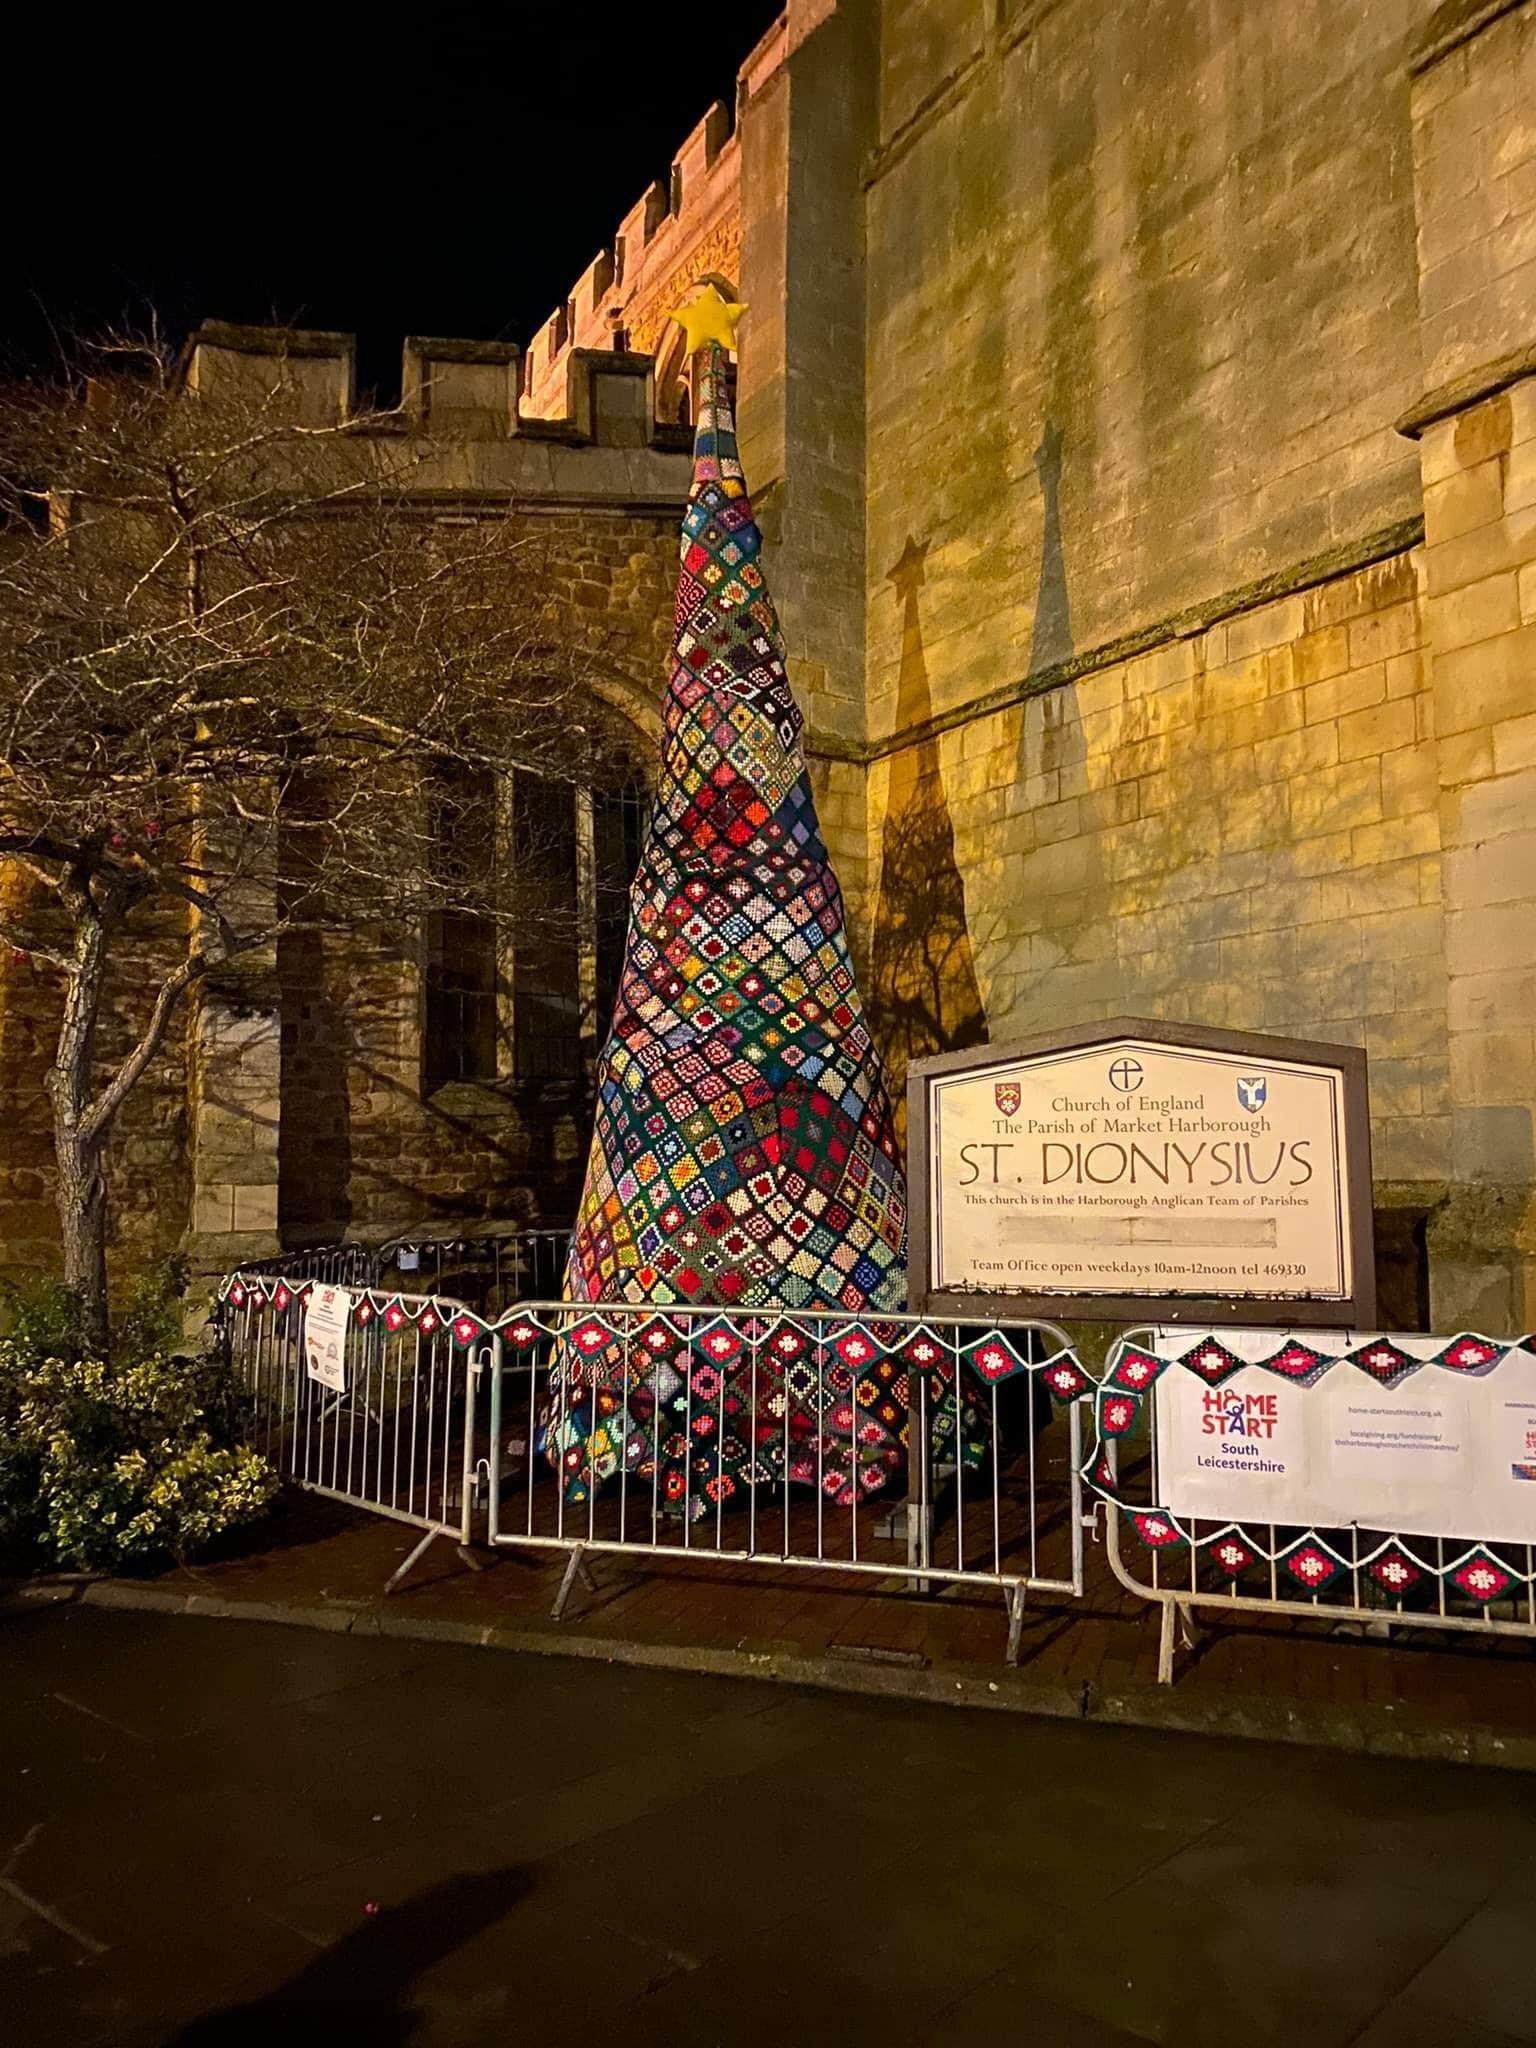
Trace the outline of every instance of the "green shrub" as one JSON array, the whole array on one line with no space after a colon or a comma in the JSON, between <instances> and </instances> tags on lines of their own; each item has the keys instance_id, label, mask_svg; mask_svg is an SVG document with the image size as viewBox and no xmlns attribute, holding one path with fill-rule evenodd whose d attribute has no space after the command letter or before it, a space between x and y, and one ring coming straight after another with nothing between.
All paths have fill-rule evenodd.
<instances>
[{"instance_id":1,"label":"green shrub","mask_svg":"<svg viewBox=\"0 0 1536 2048\"><path fill-rule=\"evenodd\" d=\"M0 1341L0 1551L77 1569L110 1569L143 1565L168 1556L181 1560L229 1529L261 1514L277 1490L276 1474L245 1442L246 1407L224 1364L216 1356L180 1357L170 1349L180 1329L179 1275L163 1272L147 1276L129 1291L115 1326L111 1361L82 1356L69 1339L72 1306L61 1290L36 1290L12 1302L12 1333Z\"/></svg>"}]
</instances>

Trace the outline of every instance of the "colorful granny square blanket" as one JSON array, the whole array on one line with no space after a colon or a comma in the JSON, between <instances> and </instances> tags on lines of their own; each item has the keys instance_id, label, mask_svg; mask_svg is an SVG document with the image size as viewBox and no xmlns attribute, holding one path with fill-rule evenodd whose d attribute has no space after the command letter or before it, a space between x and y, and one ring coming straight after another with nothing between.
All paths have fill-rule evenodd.
<instances>
[{"instance_id":1,"label":"colorful granny square blanket","mask_svg":"<svg viewBox=\"0 0 1536 2048\"><path fill-rule=\"evenodd\" d=\"M778 621L760 562L761 540L740 467L722 349L709 343L695 441L693 479L682 531L674 640L655 810L633 887L625 960L613 1025L599 1064L594 1135L567 1273L566 1297L576 1301L787 1311L900 1309L905 1304L906 1194L886 1086L854 978L840 893L818 825ZM662 1427L661 1459L676 1474L701 1411L724 1414L719 1399L695 1402L688 1386L602 1387L602 1365L564 1345L557 1365L550 1449L576 1488L623 1460L647 1464ZM764 1390L755 1398L726 1390L737 1411L727 1457L717 1433L707 1445L707 1476L717 1489L752 1469ZM899 1463L894 1403L868 1402L870 1464ZM803 1432L773 1421L780 1442L810 1437L804 1475L825 1469L826 1425L807 1408ZM843 1427L836 1458L846 1474L859 1429Z\"/></svg>"}]
</instances>

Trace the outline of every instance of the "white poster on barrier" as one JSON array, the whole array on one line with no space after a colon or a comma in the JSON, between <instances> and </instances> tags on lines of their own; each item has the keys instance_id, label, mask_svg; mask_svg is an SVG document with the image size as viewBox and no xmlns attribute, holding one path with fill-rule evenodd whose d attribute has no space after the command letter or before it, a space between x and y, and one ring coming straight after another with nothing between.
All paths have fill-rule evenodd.
<instances>
[{"instance_id":1,"label":"white poster on barrier","mask_svg":"<svg viewBox=\"0 0 1536 2048\"><path fill-rule=\"evenodd\" d=\"M1252 1366L1213 1389L1191 1371L1176 1366L1163 1374L1157 1388L1158 1491L1160 1504L1175 1513L1224 1520L1294 1520L1288 1504L1310 1495L1305 1390Z\"/></svg>"},{"instance_id":2,"label":"white poster on barrier","mask_svg":"<svg viewBox=\"0 0 1536 2048\"><path fill-rule=\"evenodd\" d=\"M1388 1388L1349 1362L1334 1364L1309 1386L1250 1365L1213 1388L1179 1363L1166 1370L1157 1384L1156 1433L1158 1503L1174 1515L1227 1521L1270 1522L1321 1529L1346 1527L1470 1540L1536 1542L1536 1357L1512 1351L1486 1374L1463 1374L1429 1362ZM1252 1333L1222 1332L1223 1342L1239 1356L1265 1341ZM1189 1345L1187 1333L1169 1333L1180 1353Z\"/></svg>"},{"instance_id":3,"label":"white poster on barrier","mask_svg":"<svg viewBox=\"0 0 1536 2048\"><path fill-rule=\"evenodd\" d=\"M304 1344L307 1376L341 1394L346 1392L346 1340L353 1313L353 1294L340 1287L316 1285L312 1290L305 1309Z\"/></svg>"},{"instance_id":4,"label":"white poster on barrier","mask_svg":"<svg viewBox=\"0 0 1536 2048\"><path fill-rule=\"evenodd\" d=\"M1522 1351L1508 1355L1486 1380L1471 1383L1486 1390L1486 1416L1474 1442L1478 1458L1477 1483L1479 1502L1488 1512L1480 1517L1479 1532L1496 1539L1504 1535L1523 1541L1536 1541L1536 1358Z\"/></svg>"}]
</instances>

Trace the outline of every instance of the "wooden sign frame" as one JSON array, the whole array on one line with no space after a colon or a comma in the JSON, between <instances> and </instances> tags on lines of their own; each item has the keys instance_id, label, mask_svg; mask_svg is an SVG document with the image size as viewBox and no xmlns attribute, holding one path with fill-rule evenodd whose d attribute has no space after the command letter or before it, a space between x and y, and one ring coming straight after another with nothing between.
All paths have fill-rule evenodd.
<instances>
[{"instance_id":1,"label":"wooden sign frame","mask_svg":"<svg viewBox=\"0 0 1536 2048\"><path fill-rule=\"evenodd\" d=\"M1234 1324L1369 1329L1375 1324L1376 1296L1367 1058L1363 1048L1123 1016L1096 1024L1042 1033L1009 1043L913 1060L908 1070L909 1309L959 1319L1016 1316L1148 1324ZM1178 1050L1232 1054L1256 1064L1291 1062L1331 1069L1340 1075L1348 1181L1342 1193L1350 1231L1353 1294L1343 1299L1274 1295L1247 1297L1023 1291L940 1290L932 1285L934 1247L930 1240L930 1162L932 1142L932 1083L959 1073L979 1074L1040 1055L1107 1048L1127 1039Z\"/></svg>"}]
</instances>

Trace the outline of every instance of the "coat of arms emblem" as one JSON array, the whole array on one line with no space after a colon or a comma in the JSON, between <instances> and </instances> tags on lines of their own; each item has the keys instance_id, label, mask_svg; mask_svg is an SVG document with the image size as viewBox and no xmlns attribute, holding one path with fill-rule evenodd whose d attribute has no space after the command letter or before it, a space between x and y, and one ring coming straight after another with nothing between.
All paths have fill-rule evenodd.
<instances>
[{"instance_id":1,"label":"coat of arms emblem","mask_svg":"<svg viewBox=\"0 0 1536 2048\"><path fill-rule=\"evenodd\" d=\"M1005 1117L1012 1117L1019 1109L1022 1097L1021 1083L1015 1081L994 1083L994 1096L997 1109Z\"/></svg>"}]
</instances>

